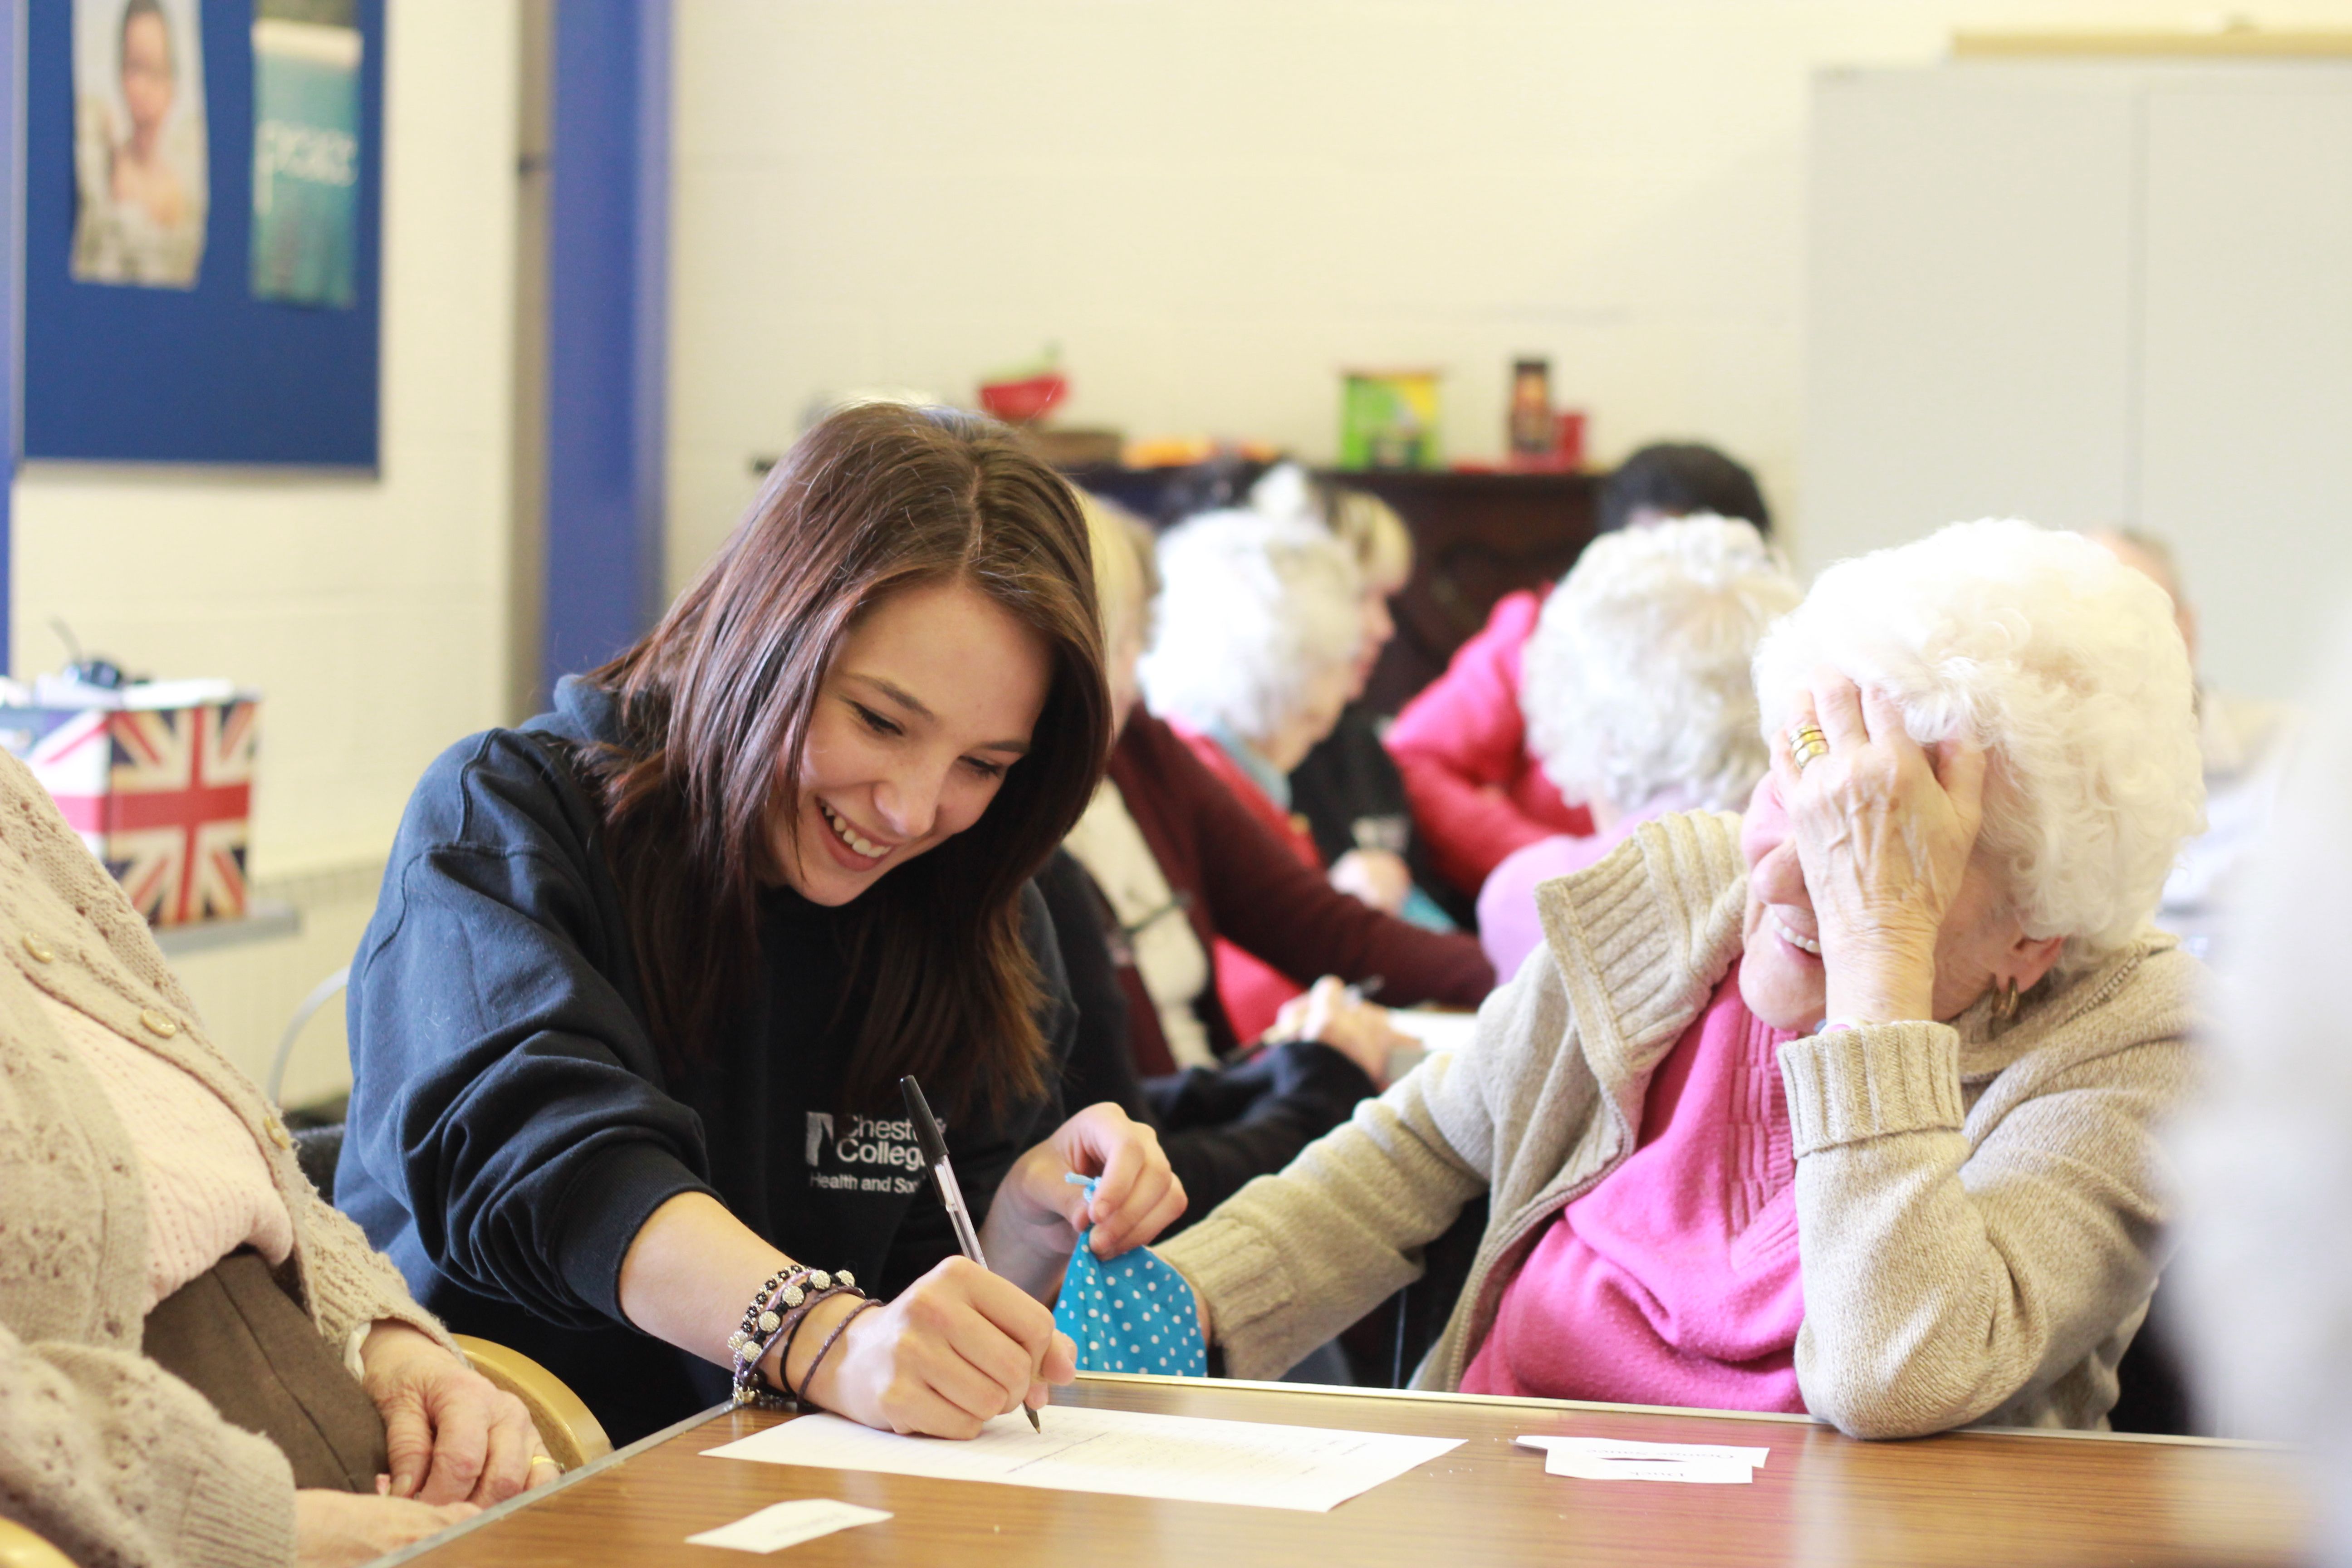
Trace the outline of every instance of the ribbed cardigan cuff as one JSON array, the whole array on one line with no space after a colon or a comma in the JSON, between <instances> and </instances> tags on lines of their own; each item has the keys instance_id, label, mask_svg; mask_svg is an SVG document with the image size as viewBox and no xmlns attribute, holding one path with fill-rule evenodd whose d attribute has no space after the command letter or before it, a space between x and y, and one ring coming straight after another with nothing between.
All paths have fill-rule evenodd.
<instances>
[{"instance_id":1,"label":"ribbed cardigan cuff","mask_svg":"<svg viewBox=\"0 0 2352 1568\"><path fill-rule=\"evenodd\" d=\"M1927 1022L1902 1022L1839 1029L1790 1041L1780 1047L1779 1058L1788 1102L1793 1152L1798 1156L1844 1144L1910 1131L1958 1130L1964 1116L1958 1066L1959 1035L1948 1026Z\"/></svg>"},{"instance_id":2,"label":"ribbed cardigan cuff","mask_svg":"<svg viewBox=\"0 0 2352 1568\"><path fill-rule=\"evenodd\" d=\"M1229 1363L1255 1363L1251 1328L1290 1307L1297 1293L1278 1250L1254 1227L1211 1216L1152 1249L1185 1279L1209 1308L1213 1339L1226 1349Z\"/></svg>"},{"instance_id":3,"label":"ribbed cardigan cuff","mask_svg":"<svg viewBox=\"0 0 2352 1568\"><path fill-rule=\"evenodd\" d=\"M305 1241L303 1279L326 1339L350 1363L352 1348L379 1321L398 1321L420 1331L454 1354L461 1353L446 1327L410 1296L396 1271L379 1255L356 1249L365 1245L355 1231L346 1234L340 1226L314 1226Z\"/></svg>"},{"instance_id":4,"label":"ribbed cardigan cuff","mask_svg":"<svg viewBox=\"0 0 2352 1568\"><path fill-rule=\"evenodd\" d=\"M296 1557L295 1492L289 1466L268 1440L237 1431L229 1452L214 1451L192 1468L174 1541L179 1561L204 1568L288 1568Z\"/></svg>"}]
</instances>

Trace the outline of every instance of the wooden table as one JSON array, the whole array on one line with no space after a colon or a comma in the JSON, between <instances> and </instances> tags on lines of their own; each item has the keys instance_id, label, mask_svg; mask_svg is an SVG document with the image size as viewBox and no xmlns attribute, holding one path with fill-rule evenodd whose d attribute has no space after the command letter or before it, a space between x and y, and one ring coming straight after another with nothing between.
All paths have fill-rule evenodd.
<instances>
[{"instance_id":1,"label":"wooden table","mask_svg":"<svg viewBox=\"0 0 2352 1568\"><path fill-rule=\"evenodd\" d=\"M1905 1443L1861 1443L1803 1419L1683 1413L1620 1406L1089 1375L1056 1402L1237 1419L1465 1437L1463 1447L1324 1514L1150 1500L706 1458L702 1451L789 1417L723 1411L629 1448L537 1497L395 1557L436 1568L679 1563L740 1568L743 1554L684 1545L684 1538L791 1498L824 1497L890 1510L896 1518L791 1548L777 1560L796 1568L845 1564L1070 1564L1076 1568L1248 1568L1256 1564L1410 1564L1416 1568L1465 1568L1473 1564L2274 1564L2298 1562L2306 1519L2286 1458L2270 1449L2208 1442L2065 1434L1958 1434ZM1574 1433L1648 1440L1769 1447L1769 1458L1749 1487L1583 1481L1547 1476L1540 1453L1512 1445L1521 1433Z\"/></svg>"}]
</instances>

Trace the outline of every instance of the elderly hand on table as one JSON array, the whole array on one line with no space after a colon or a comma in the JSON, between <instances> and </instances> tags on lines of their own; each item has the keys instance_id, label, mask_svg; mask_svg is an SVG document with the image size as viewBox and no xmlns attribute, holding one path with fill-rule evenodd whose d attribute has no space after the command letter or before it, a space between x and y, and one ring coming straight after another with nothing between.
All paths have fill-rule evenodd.
<instances>
[{"instance_id":1,"label":"elderly hand on table","mask_svg":"<svg viewBox=\"0 0 2352 1568\"><path fill-rule=\"evenodd\" d=\"M363 1386L383 1418L391 1468L387 1487L390 1497L432 1504L464 1502L488 1507L530 1488L551 1483L561 1475L520 1400L499 1389L434 1340L406 1324L383 1321L373 1327L362 1348Z\"/></svg>"},{"instance_id":2,"label":"elderly hand on table","mask_svg":"<svg viewBox=\"0 0 2352 1568\"><path fill-rule=\"evenodd\" d=\"M296 1492L297 1563L303 1568L347 1568L404 1547L478 1513L480 1507L552 1482L560 1474L520 1401L500 1390L431 1338L410 1326L387 1321L375 1323L362 1349L362 1385L384 1421L391 1473L378 1479L379 1496L307 1489Z\"/></svg>"},{"instance_id":3,"label":"elderly hand on table","mask_svg":"<svg viewBox=\"0 0 2352 1568\"><path fill-rule=\"evenodd\" d=\"M352 1568L415 1542L480 1512L476 1506L464 1502L435 1506L396 1498L319 1489L302 1489L296 1492L296 1561L299 1568Z\"/></svg>"}]
</instances>

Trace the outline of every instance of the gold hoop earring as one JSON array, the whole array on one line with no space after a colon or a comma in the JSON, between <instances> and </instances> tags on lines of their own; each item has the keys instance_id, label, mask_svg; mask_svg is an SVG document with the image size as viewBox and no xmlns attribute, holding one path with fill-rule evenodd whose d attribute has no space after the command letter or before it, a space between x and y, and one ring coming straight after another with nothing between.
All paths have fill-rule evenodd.
<instances>
[{"instance_id":1,"label":"gold hoop earring","mask_svg":"<svg viewBox=\"0 0 2352 1568\"><path fill-rule=\"evenodd\" d=\"M2013 978L2003 982L1996 988L1992 1016L1994 1022L2006 1025L2014 1017L2020 1004L2020 989Z\"/></svg>"}]
</instances>

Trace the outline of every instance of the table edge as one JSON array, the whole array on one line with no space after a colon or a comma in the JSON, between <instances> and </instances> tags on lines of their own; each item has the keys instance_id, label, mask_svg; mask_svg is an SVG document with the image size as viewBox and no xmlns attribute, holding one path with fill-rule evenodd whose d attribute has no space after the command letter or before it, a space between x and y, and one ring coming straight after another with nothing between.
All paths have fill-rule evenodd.
<instances>
[{"instance_id":1,"label":"table edge","mask_svg":"<svg viewBox=\"0 0 2352 1568\"><path fill-rule=\"evenodd\" d=\"M1078 1381L1193 1388L1209 1380L1218 1386L1296 1394L1527 1408L1534 1410L1648 1415L1820 1426L1836 1430L1832 1425L1812 1415L1545 1398L1527 1395L1496 1395L1416 1389L1397 1389L1222 1378L1206 1380L1160 1374L1084 1372ZM2161 1434L2125 1433L2069 1428L1969 1426L1929 1436L1998 1436L2280 1451L2290 1446L2263 1440ZM1905 1441L1912 1439L1855 1439L1859 1441Z\"/></svg>"},{"instance_id":2,"label":"table edge","mask_svg":"<svg viewBox=\"0 0 2352 1568\"><path fill-rule=\"evenodd\" d=\"M445 1546L462 1535L499 1520L519 1510L543 1501L559 1491L685 1433L728 1415L734 1406L722 1402L568 1471L556 1483L519 1494L463 1521L389 1553L369 1560L363 1568L392 1568Z\"/></svg>"}]
</instances>

